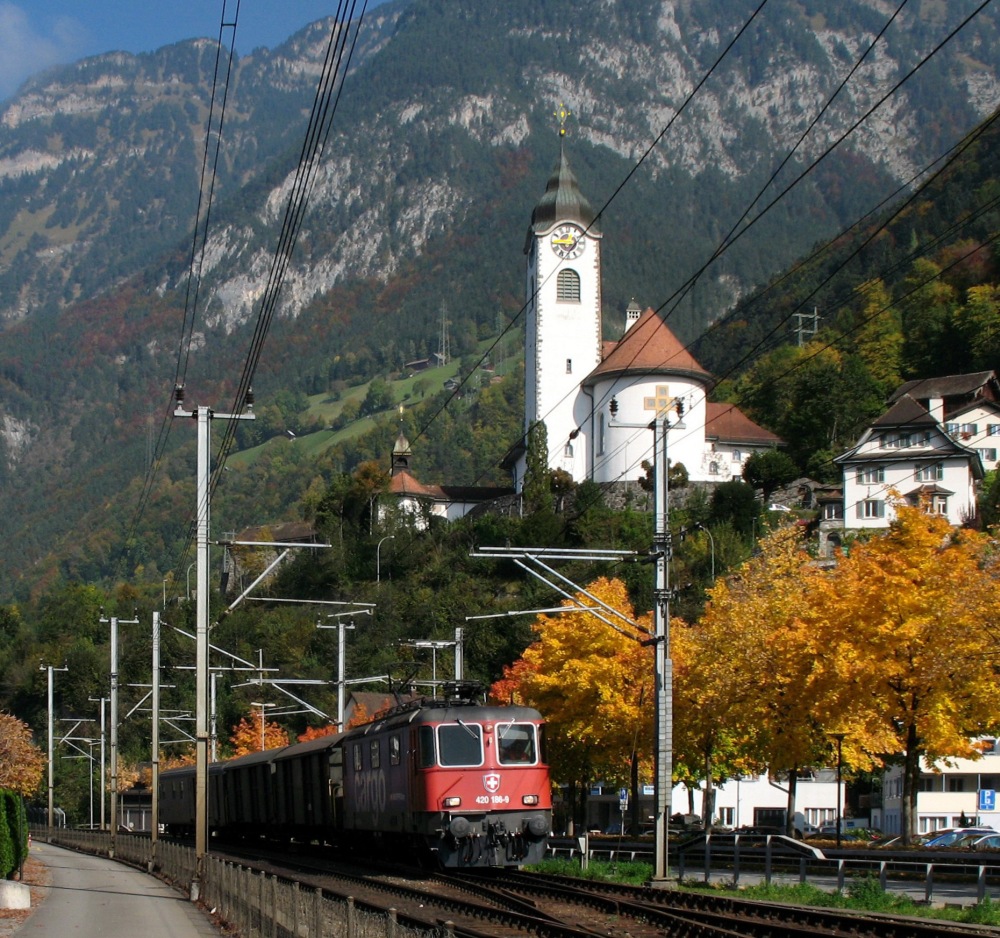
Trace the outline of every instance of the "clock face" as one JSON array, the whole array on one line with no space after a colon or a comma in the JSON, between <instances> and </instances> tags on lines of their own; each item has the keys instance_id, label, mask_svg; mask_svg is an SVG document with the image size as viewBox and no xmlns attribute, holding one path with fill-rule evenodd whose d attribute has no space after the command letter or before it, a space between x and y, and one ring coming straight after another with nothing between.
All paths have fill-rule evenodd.
<instances>
[{"instance_id":1,"label":"clock face","mask_svg":"<svg viewBox=\"0 0 1000 938\"><path fill-rule=\"evenodd\" d=\"M580 256L584 252L585 242L582 230L574 225L565 224L558 227L550 236L550 241L553 251L562 259L571 260Z\"/></svg>"}]
</instances>

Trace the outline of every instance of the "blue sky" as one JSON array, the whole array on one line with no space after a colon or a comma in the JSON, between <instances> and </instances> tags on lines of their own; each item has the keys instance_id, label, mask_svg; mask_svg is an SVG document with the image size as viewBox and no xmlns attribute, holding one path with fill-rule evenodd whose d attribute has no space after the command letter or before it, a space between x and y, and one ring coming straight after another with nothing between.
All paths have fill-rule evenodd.
<instances>
[{"instance_id":1,"label":"blue sky","mask_svg":"<svg viewBox=\"0 0 1000 938\"><path fill-rule=\"evenodd\" d=\"M179 40L201 36L218 37L224 0L0 0L0 100L10 96L27 77L51 65L68 63L94 54L116 50L135 52L148 51ZM337 11L337 0L240 0L236 48L244 54L259 46L275 46L308 23ZM227 0L227 20L236 14L237 0ZM368 0L369 11L385 0Z\"/></svg>"}]
</instances>

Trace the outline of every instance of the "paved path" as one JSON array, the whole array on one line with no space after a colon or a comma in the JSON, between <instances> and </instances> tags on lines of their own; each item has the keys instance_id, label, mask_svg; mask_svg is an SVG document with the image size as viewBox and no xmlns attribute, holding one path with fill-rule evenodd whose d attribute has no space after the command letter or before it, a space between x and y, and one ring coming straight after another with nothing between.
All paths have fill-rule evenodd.
<instances>
[{"instance_id":1,"label":"paved path","mask_svg":"<svg viewBox=\"0 0 1000 938\"><path fill-rule=\"evenodd\" d=\"M181 894L157 878L120 863L36 841L32 847L32 854L49 868L51 882L41 890L46 894L41 904L13 933L19 938L136 938L217 938L219 934L204 913Z\"/></svg>"}]
</instances>

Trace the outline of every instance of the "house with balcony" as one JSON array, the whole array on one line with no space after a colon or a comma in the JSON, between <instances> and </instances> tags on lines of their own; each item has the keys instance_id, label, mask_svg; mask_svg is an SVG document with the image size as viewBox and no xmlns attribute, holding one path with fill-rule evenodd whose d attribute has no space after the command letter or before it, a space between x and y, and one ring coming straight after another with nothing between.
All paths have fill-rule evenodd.
<instances>
[{"instance_id":1,"label":"house with balcony","mask_svg":"<svg viewBox=\"0 0 1000 938\"><path fill-rule=\"evenodd\" d=\"M1000 455L1000 383L994 370L974 373L916 380L903 384L889 399L890 406L906 394L926 408L952 438L977 451L986 471L996 469Z\"/></svg>"},{"instance_id":2,"label":"house with balcony","mask_svg":"<svg viewBox=\"0 0 1000 938\"><path fill-rule=\"evenodd\" d=\"M946 429L947 412L940 397L925 399L926 403L907 393L896 392L891 400L889 409L872 423L853 447L835 458L843 473L843 524L845 529L887 528L894 515L892 493L929 512L946 517L951 524L958 526L972 521L976 515L976 487L985 474L979 449Z\"/></svg>"}]
</instances>

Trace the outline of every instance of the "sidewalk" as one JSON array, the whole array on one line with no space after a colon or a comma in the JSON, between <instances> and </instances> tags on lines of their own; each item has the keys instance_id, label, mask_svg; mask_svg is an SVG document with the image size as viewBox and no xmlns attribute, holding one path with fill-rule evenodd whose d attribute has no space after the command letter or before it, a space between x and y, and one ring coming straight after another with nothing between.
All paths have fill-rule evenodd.
<instances>
[{"instance_id":1,"label":"sidewalk","mask_svg":"<svg viewBox=\"0 0 1000 938\"><path fill-rule=\"evenodd\" d=\"M123 864L44 843L34 842L25 870L24 882L32 888L32 907L30 912L0 910L0 938L15 935L19 938L49 938L60 935L71 935L75 938L168 938L218 938L219 932L204 913L183 895L157 878Z\"/></svg>"}]
</instances>

